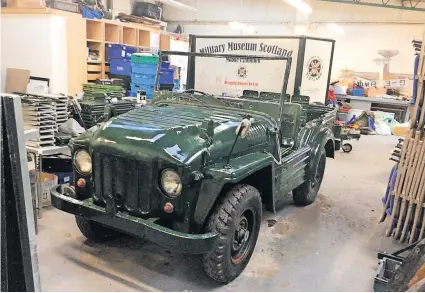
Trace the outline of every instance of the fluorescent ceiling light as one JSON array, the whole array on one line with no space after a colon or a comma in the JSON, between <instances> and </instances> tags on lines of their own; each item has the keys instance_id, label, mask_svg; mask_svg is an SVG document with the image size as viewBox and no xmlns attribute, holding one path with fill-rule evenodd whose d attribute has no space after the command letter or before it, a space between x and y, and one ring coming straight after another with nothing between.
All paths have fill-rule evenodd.
<instances>
[{"instance_id":1,"label":"fluorescent ceiling light","mask_svg":"<svg viewBox=\"0 0 425 293\"><path fill-rule=\"evenodd\" d=\"M294 7L301 12L305 13L306 14L311 14L313 10L312 9L308 4L301 0L284 0L286 3Z\"/></svg>"},{"instance_id":2,"label":"fluorescent ceiling light","mask_svg":"<svg viewBox=\"0 0 425 293\"><path fill-rule=\"evenodd\" d=\"M235 30L241 31L245 33L252 33L256 32L256 29L254 27L238 22L233 21L228 23L231 28Z\"/></svg>"},{"instance_id":3,"label":"fluorescent ceiling light","mask_svg":"<svg viewBox=\"0 0 425 293\"><path fill-rule=\"evenodd\" d=\"M177 8L186 10L194 12L198 12L198 9L195 8L182 3L178 1L172 0L157 0L167 5L172 6Z\"/></svg>"},{"instance_id":4,"label":"fluorescent ceiling light","mask_svg":"<svg viewBox=\"0 0 425 293\"><path fill-rule=\"evenodd\" d=\"M344 29L339 25L335 23L329 23L328 22L327 27L329 30L338 34L344 34Z\"/></svg>"}]
</instances>

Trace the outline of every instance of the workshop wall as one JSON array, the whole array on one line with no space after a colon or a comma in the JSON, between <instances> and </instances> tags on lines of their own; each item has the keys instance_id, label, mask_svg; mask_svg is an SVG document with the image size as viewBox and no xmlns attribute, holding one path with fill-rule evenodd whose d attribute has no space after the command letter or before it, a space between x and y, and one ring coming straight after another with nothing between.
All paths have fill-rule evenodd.
<instances>
[{"instance_id":1,"label":"workshop wall","mask_svg":"<svg viewBox=\"0 0 425 293\"><path fill-rule=\"evenodd\" d=\"M372 61L376 58L382 58L377 51L381 50L399 50L400 54L392 58L390 67L392 73L412 73L414 53L411 42L414 38L422 39L424 12L416 12L404 10L381 8L307 0L314 11L309 15L297 13L296 9L286 4L281 0L221 0L211 1L185 0L184 3L200 9L197 13L172 8L172 7L164 4L164 17L168 24L168 30L172 31L179 24L183 26L185 33L197 34L234 35L244 34L243 32L232 30L227 23L232 20L248 24L256 29L255 35L306 35L336 39L336 44L332 77L338 77L341 69L348 69L358 71L379 72L381 67ZM336 23L342 28L342 32L333 30L328 27L327 23Z\"/></svg>"},{"instance_id":2,"label":"workshop wall","mask_svg":"<svg viewBox=\"0 0 425 293\"><path fill-rule=\"evenodd\" d=\"M22 16L16 15L2 15L1 26L2 24L1 35L2 50L1 53L1 91L4 92L5 88L6 68L11 68L26 69L31 71L31 75L50 79L50 93L66 93L68 89L67 68L67 50L66 27L65 19L61 17L50 15L35 15L31 16L27 15Z\"/></svg>"}]
</instances>

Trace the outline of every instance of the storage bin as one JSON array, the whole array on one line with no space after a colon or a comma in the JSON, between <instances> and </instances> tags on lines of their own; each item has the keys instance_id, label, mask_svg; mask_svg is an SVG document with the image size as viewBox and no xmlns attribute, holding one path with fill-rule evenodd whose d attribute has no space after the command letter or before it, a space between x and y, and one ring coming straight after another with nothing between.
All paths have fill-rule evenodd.
<instances>
[{"instance_id":1,"label":"storage bin","mask_svg":"<svg viewBox=\"0 0 425 293\"><path fill-rule=\"evenodd\" d=\"M156 74L157 70L157 64L145 64L135 63L131 63L131 67L132 73L145 74Z\"/></svg>"},{"instance_id":2,"label":"storage bin","mask_svg":"<svg viewBox=\"0 0 425 293\"><path fill-rule=\"evenodd\" d=\"M154 86L152 85L140 85L132 83L131 86L131 96L136 96L138 90L142 90L146 92L146 97L149 99L151 99L153 95L154 90Z\"/></svg>"},{"instance_id":3,"label":"storage bin","mask_svg":"<svg viewBox=\"0 0 425 293\"><path fill-rule=\"evenodd\" d=\"M131 60L133 63L146 64L158 64L159 60L159 57L155 55L148 55L135 54L131 55Z\"/></svg>"},{"instance_id":4,"label":"storage bin","mask_svg":"<svg viewBox=\"0 0 425 293\"><path fill-rule=\"evenodd\" d=\"M159 79L159 83L162 84L169 84L173 85L174 83L174 69L172 68L170 69L161 69L161 74Z\"/></svg>"},{"instance_id":5,"label":"storage bin","mask_svg":"<svg viewBox=\"0 0 425 293\"><path fill-rule=\"evenodd\" d=\"M362 88L356 88L358 89L353 89L352 92L352 96L363 96L364 92L364 89Z\"/></svg>"},{"instance_id":6,"label":"storage bin","mask_svg":"<svg viewBox=\"0 0 425 293\"><path fill-rule=\"evenodd\" d=\"M132 69L130 60L126 59L110 59L110 73L112 74L128 76L131 76Z\"/></svg>"},{"instance_id":7,"label":"storage bin","mask_svg":"<svg viewBox=\"0 0 425 293\"><path fill-rule=\"evenodd\" d=\"M169 69L170 67L170 62L168 61L162 61L161 64L161 70L164 69Z\"/></svg>"},{"instance_id":8,"label":"storage bin","mask_svg":"<svg viewBox=\"0 0 425 293\"><path fill-rule=\"evenodd\" d=\"M135 84L142 85L154 85L156 76L155 74L141 74L133 73L131 77L131 82Z\"/></svg>"},{"instance_id":9,"label":"storage bin","mask_svg":"<svg viewBox=\"0 0 425 293\"><path fill-rule=\"evenodd\" d=\"M137 48L120 44L107 44L107 58L110 59L122 59L122 58L126 59L130 59L132 55L133 54L137 52Z\"/></svg>"}]
</instances>

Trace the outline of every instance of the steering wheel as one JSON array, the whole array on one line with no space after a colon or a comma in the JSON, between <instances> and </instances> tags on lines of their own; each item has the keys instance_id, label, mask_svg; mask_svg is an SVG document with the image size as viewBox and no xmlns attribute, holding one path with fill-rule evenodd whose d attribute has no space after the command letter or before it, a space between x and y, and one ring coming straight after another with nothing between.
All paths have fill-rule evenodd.
<instances>
[{"instance_id":1,"label":"steering wheel","mask_svg":"<svg viewBox=\"0 0 425 293\"><path fill-rule=\"evenodd\" d=\"M204 95L208 95L207 93L197 90L193 89L189 89L182 92L185 93L198 93Z\"/></svg>"}]
</instances>

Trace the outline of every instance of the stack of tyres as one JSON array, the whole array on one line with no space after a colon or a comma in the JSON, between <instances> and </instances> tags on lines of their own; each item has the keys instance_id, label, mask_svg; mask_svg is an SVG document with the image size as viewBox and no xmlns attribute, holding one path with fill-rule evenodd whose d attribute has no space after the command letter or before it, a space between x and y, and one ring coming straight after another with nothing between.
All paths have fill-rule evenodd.
<instances>
[{"instance_id":1,"label":"stack of tyres","mask_svg":"<svg viewBox=\"0 0 425 293\"><path fill-rule=\"evenodd\" d=\"M137 48L120 44L108 44L106 52L110 65L110 77L112 78L122 79L125 87L127 91L130 89L130 85L128 81L130 80L131 76L131 61L130 59L132 55L137 52ZM128 86L125 86L126 82Z\"/></svg>"},{"instance_id":2,"label":"stack of tyres","mask_svg":"<svg viewBox=\"0 0 425 293\"><path fill-rule=\"evenodd\" d=\"M159 57L154 55L140 54L133 54L131 57L131 65L132 69L131 82L131 96L136 96L138 90L146 92L146 98L151 99L153 95L156 75L157 68L159 60Z\"/></svg>"}]
</instances>

